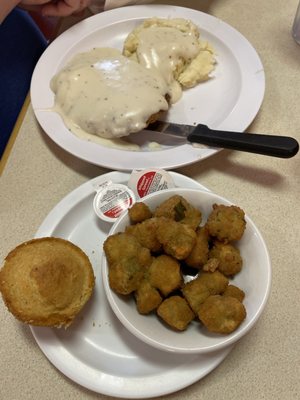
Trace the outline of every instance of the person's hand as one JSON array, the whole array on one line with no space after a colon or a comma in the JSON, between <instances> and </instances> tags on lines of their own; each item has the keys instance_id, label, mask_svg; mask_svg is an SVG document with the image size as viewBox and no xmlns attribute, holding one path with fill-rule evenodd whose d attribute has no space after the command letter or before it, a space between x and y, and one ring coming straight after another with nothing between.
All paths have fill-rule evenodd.
<instances>
[{"instance_id":1,"label":"person's hand","mask_svg":"<svg viewBox=\"0 0 300 400\"><path fill-rule=\"evenodd\" d=\"M91 0L55 0L49 2L42 7L42 11L43 15L52 16L67 16L73 14L77 14L79 13L89 6L91 2Z\"/></svg>"},{"instance_id":2,"label":"person's hand","mask_svg":"<svg viewBox=\"0 0 300 400\"><path fill-rule=\"evenodd\" d=\"M48 16L52 16L63 17L79 13L82 11L90 4L91 0L50 0L52 1L46 0L22 0L19 4L19 6L25 9L39 12L43 15Z\"/></svg>"}]
</instances>

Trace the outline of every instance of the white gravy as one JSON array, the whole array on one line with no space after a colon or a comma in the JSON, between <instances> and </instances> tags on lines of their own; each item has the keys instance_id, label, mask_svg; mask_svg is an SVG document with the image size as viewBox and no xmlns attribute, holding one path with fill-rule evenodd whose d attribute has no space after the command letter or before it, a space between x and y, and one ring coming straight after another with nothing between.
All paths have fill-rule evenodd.
<instances>
[{"instance_id":1,"label":"white gravy","mask_svg":"<svg viewBox=\"0 0 300 400\"><path fill-rule=\"evenodd\" d=\"M182 89L180 84L176 79L186 63L188 63L198 55L200 50L199 33L198 29L188 21L180 18L167 20L157 18L148 20L140 27L133 31L133 41L138 39L138 44L136 50L136 57L139 63L147 68L154 69L158 71L163 77L169 87L170 100L173 104L178 101L182 94ZM129 35L128 43L129 47L135 43L130 43L131 39Z\"/></svg>"},{"instance_id":2,"label":"white gravy","mask_svg":"<svg viewBox=\"0 0 300 400\"><path fill-rule=\"evenodd\" d=\"M176 80L176 69L185 61L189 61L196 57L200 50L200 44L196 35L198 35L193 30L185 31L181 31L179 26L174 23L174 26L167 26L153 25L140 30L138 34L139 43L136 52L139 63L147 68L151 68L159 71L167 83L169 87L171 102L172 104L179 100L182 94L182 90L181 86Z\"/></svg>"},{"instance_id":3,"label":"white gravy","mask_svg":"<svg viewBox=\"0 0 300 400\"><path fill-rule=\"evenodd\" d=\"M119 138L133 132L138 132L146 127L149 116L168 109L168 103L165 97L168 92L168 86L158 71L147 69L135 62L125 57L116 49L104 48L95 48L89 52L78 54L51 80L51 88L55 94L55 104L53 110L59 113L63 119L66 126L78 136L86 139L90 134L106 139Z\"/></svg>"}]
</instances>

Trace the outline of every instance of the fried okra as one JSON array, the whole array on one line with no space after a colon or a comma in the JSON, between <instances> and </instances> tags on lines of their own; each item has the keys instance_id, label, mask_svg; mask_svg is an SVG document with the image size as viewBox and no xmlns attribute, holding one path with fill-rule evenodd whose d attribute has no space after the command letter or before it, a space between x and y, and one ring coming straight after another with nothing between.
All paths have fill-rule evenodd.
<instances>
[{"instance_id":1,"label":"fried okra","mask_svg":"<svg viewBox=\"0 0 300 400\"><path fill-rule=\"evenodd\" d=\"M213 204L213 209L208 218L206 224L209 234L213 237L217 238L219 241L227 243L234 241L240 240L244 232L246 224L244 211L240 208L236 206L230 206Z\"/></svg>"},{"instance_id":2,"label":"fried okra","mask_svg":"<svg viewBox=\"0 0 300 400\"><path fill-rule=\"evenodd\" d=\"M142 247L135 237L126 233L117 233L117 234L109 236L105 241L103 246L105 254L107 258L108 264L109 283L111 288L117 293L126 295L131 293L137 289L144 277L146 270L150 266L152 259L149 249Z\"/></svg>"},{"instance_id":3,"label":"fried okra","mask_svg":"<svg viewBox=\"0 0 300 400\"><path fill-rule=\"evenodd\" d=\"M215 241L209 253L209 258L215 258L219 261L218 270L222 273L227 276L232 276L236 274L241 271L243 262L239 249L231 244L225 244L221 242Z\"/></svg>"},{"instance_id":4,"label":"fried okra","mask_svg":"<svg viewBox=\"0 0 300 400\"><path fill-rule=\"evenodd\" d=\"M156 233L158 226L158 218L150 218L142 222L132 225L126 227L125 232L131 234L136 237L136 238L142 246L147 248L151 251L155 253L162 249L162 245L157 238Z\"/></svg>"},{"instance_id":5,"label":"fried okra","mask_svg":"<svg viewBox=\"0 0 300 400\"><path fill-rule=\"evenodd\" d=\"M219 265L219 260L215 258L209 258L205 264L203 265L202 270L202 271L207 272L213 272L217 270Z\"/></svg>"},{"instance_id":6,"label":"fried okra","mask_svg":"<svg viewBox=\"0 0 300 400\"><path fill-rule=\"evenodd\" d=\"M172 328L181 331L185 330L191 321L194 319L195 315L185 299L179 296L171 296L162 302L157 309L157 313L160 318Z\"/></svg>"},{"instance_id":7,"label":"fried okra","mask_svg":"<svg viewBox=\"0 0 300 400\"><path fill-rule=\"evenodd\" d=\"M236 298L241 302L243 302L244 298L245 298L245 294L243 290L234 285L228 285L223 294L223 296L230 296Z\"/></svg>"},{"instance_id":8,"label":"fried okra","mask_svg":"<svg viewBox=\"0 0 300 400\"><path fill-rule=\"evenodd\" d=\"M200 305L206 300L206 298L210 296L210 292L206 285L197 278L183 285L182 292L184 297L187 301L190 307L191 307L195 314L197 314L199 310Z\"/></svg>"},{"instance_id":9,"label":"fried okra","mask_svg":"<svg viewBox=\"0 0 300 400\"><path fill-rule=\"evenodd\" d=\"M136 290L139 286L144 277L145 272L143 268L140 263L138 263L137 259L124 259L114 264L109 267L109 275L108 275L110 287L117 293L124 295L130 294Z\"/></svg>"},{"instance_id":10,"label":"fried okra","mask_svg":"<svg viewBox=\"0 0 300 400\"><path fill-rule=\"evenodd\" d=\"M205 285L208 289L211 295L214 295L221 294L225 291L227 286L229 282L228 278L218 271L213 271L215 272L202 272L197 279Z\"/></svg>"},{"instance_id":11,"label":"fried okra","mask_svg":"<svg viewBox=\"0 0 300 400\"><path fill-rule=\"evenodd\" d=\"M183 260L189 255L193 248L196 242L196 234L194 230L190 227L188 225L182 224L173 220L165 218L159 218L158 227L156 232L156 236L159 242L163 245L163 249L165 253L179 260Z\"/></svg>"},{"instance_id":12,"label":"fried okra","mask_svg":"<svg viewBox=\"0 0 300 400\"><path fill-rule=\"evenodd\" d=\"M195 244L187 258L186 257L185 262L188 266L193 267L199 269L206 263L208 259L209 249L209 236L206 228L205 227L201 227L196 230L196 240Z\"/></svg>"},{"instance_id":13,"label":"fried okra","mask_svg":"<svg viewBox=\"0 0 300 400\"><path fill-rule=\"evenodd\" d=\"M242 238L246 225L244 211L238 207L214 204L205 224L200 226L202 213L180 195L174 195L162 203L152 212L146 204L140 201L129 209L129 217L131 225L126 227L124 232L109 236L104 243L104 250L108 264L108 277L110 286L116 293L124 295L133 294L138 312L143 315L153 312L171 328L178 331L185 330L195 317L211 332L226 334L235 330L246 317L246 311L243 302L245 294L241 289L229 283L229 279L241 270L243 262L239 249L232 243Z\"/></svg>"},{"instance_id":14,"label":"fried okra","mask_svg":"<svg viewBox=\"0 0 300 400\"><path fill-rule=\"evenodd\" d=\"M153 260L148 270L147 275L149 281L152 286L156 288L165 296L169 294L173 291L181 287L183 280L182 276L179 262L175 259L170 256L163 254L153 259Z\"/></svg>"},{"instance_id":15,"label":"fried okra","mask_svg":"<svg viewBox=\"0 0 300 400\"><path fill-rule=\"evenodd\" d=\"M244 306L238 299L229 296L213 295L214 296L209 296L199 308L198 316L200 320L207 329L211 332L219 333L224 334L228 334L232 332L238 328L238 327L246 317L246 311Z\"/></svg>"},{"instance_id":16,"label":"fried okra","mask_svg":"<svg viewBox=\"0 0 300 400\"><path fill-rule=\"evenodd\" d=\"M143 248L137 239L132 235L124 232L120 232L110 236L104 241L103 247L109 266L124 259L136 258L142 265L151 264L152 258L149 249Z\"/></svg>"},{"instance_id":17,"label":"fried okra","mask_svg":"<svg viewBox=\"0 0 300 400\"><path fill-rule=\"evenodd\" d=\"M138 288L134 293L136 301L137 309L140 314L148 314L157 308L162 301L163 300L158 290L152 286L148 280L144 279L141 283Z\"/></svg>"},{"instance_id":18,"label":"fried okra","mask_svg":"<svg viewBox=\"0 0 300 400\"><path fill-rule=\"evenodd\" d=\"M128 211L129 218L131 223L134 224L141 222L148 219L152 217L152 213L150 209L145 203L141 202L136 202Z\"/></svg>"},{"instance_id":19,"label":"fried okra","mask_svg":"<svg viewBox=\"0 0 300 400\"><path fill-rule=\"evenodd\" d=\"M165 217L173 220L177 222L183 223L189 226L195 230L199 225L201 221L201 211L193 206L183 197L179 195L174 195L160 204L154 211L154 216L159 217Z\"/></svg>"}]
</instances>

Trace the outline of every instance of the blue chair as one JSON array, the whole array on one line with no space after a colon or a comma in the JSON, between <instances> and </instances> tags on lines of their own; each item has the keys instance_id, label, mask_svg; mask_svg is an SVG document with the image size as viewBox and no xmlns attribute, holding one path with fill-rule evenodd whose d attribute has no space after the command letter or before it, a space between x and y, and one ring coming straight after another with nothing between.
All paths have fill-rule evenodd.
<instances>
[{"instance_id":1,"label":"blue chair","mask_svg":"<svg viewBox=\"0 0 300 400\"><path fill-rule=\"evenodd\" d=\"M31 76L35 66L39 58L47 46L47 40L36 24L28 13L22 10L16 8L11 12L0 26L0 53L1 57L0 66L0 159L3 153L30 87Z\"/></svg>"}]
</instances>

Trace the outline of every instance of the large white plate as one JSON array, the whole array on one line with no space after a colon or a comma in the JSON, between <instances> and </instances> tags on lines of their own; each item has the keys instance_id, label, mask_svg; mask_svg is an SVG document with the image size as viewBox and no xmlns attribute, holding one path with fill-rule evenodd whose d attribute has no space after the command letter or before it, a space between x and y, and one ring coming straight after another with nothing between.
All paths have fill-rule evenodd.
<instances>
[{"instance_id":1,"label":"large white plate","mask_svg":"<svg viewBox=\"0 0 300 400\"><path fill-rule=\"evenodd\" d=\"M155 167L170 169L193 163L213 155L218 150L211 148L196 148L189 144L181 145L171 140L162 139L162 135L150 135L147 131L131 136L132 141L141 145L141 150L136 152L110 148L94 143L82 140L70 133L56 113L44 110L53 107L54 97L49 85L51 79L66 63L75 54L96 47L115 47L121 49L127 34L145 19L153 16L164 17L180 17L192 20L199 28L203 39L208 40L216 50L218 63L214 74L214 78L192 89L186 90L181 100L173 106L167 117L169 121L185 124L205 123L212 128L225 130L244 131L255 117L262 103L265 87L265 80L263 66L254 48L239 32L224 22L210 15L194 10L180 7L159 5L146 5L144 6L130 6L105 12L91 17L75 25L56 39L46 50L40 59L33 74L31 86L31 100L36 117L45 132L60 146L74 155L86 161L112 169L127 170ZM149 140L162 143L162 150L150 151L147 145Z\"/></svg>"},{"instance_id":2,"label":"large white plate","mask_svg":"<svg viewBox=\"0 0 300 400\"><path fill-rule=\"evenodd\" d=\"M98 219L94 213L92 203L95 192L94 185L102 182L108 179L114 182L126 183L130 175L120 172L111 172L87 182L66 196L48 215L36 233L36 237L53 236L65 238L80 246L91 259L96 277L96 287L92 298L73 324L66 330L61 330L39 327L31 327L32 332L39 346L49 360L64 374L77 383L93 391L113 396L125 398L147 398L167 394L183 388L199 380L219 365L231 350L232 346L220 351L207 355L178 355L159 351L143 343L125 329L115 316L106 299L100 270L102 253L102 245L107 235L111 225ZM175 173L171 173L176 186L207 189L190 179Z\"/></svg>"}]
</instances>

